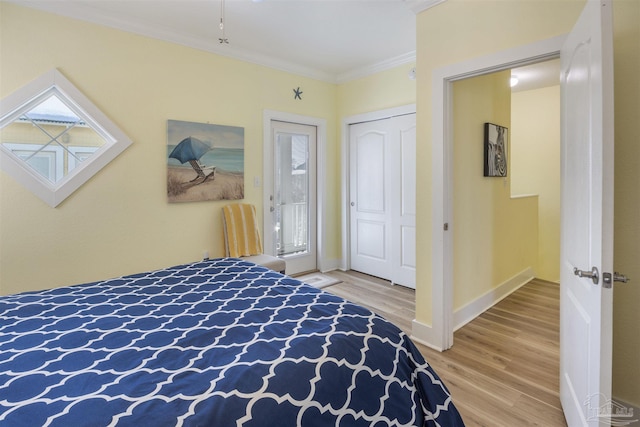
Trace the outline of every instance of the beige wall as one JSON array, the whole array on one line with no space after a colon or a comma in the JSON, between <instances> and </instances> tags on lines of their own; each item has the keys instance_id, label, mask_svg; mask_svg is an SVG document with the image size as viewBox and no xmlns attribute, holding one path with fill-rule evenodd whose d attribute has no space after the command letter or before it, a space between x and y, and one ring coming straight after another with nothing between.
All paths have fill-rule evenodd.
<instances>
[{"instance_id":1,"label":"beige wall","mask_svg":"<svg viewBox=\"0 0 640 427\"><path fill-rule=\"evenodd\" d=\"M245 201L256 204L261 213L263 188L253 188L253 176L262 177L263 109L270 109L326 119L328 140L326 252L331 260L340 256L339 173L336 140L336 85L309 79L192 49L1 2L0 33L1 68L0 79L0 96L4 97L45 72L57 68L134 141L129 148L56 208L51 208L3 172L0 173L0 294L79 283L158 268L201 259L205 249L214 257L224 255L220 212L223 202L168 204L166 192L166 138L167 120L172 119L243 127L245 131ZM294 100L292 89L299 86L304 92L302 100Z\"/></svg>"},{"instance_id":2,"label":"beige wall","mask_svg":"<svg viewBox=\"0 0 640 427\"><path fill-rule=\"evenodd\" d=\"M510 178L483 177L484 141L484 123L489 122L510 128L511 114L511 91L509 85L509 70L458 81L453 84L453 195L453 231L454 311L463 307L527 269L537 267L537 198L514 199L510 198ZM507 146L507 154L511 151Z\"/></svg>"},{"instance_id":3,"label":"beige wall","mask_svg":"<svg viewBox=\"0 0 640 427\"><path fill-rule=\"evenodd\" d=\"M511 102L512 113L511 120L511 152L510 159L511 191L512 195L537 194L539 201L539 212L538 265L536 277L546 280L559 282L560 250L560 86L552 86L533 90L516 92L512 93Z\"/></svg>"},{"instance_id":4,"label":"beige wall","mask_svg":"<svg viewBox=\"0 0 640 427\"><path fill-rule=\"evenodd\" d=\"M640 215L640 39L640 2L635 0L616 0L614 4L614 17L615 137L614 268L630 277L632 281L627 284L616 284L614 290L613 379L613 396L640 408Z\"/></svg>"}]
</instances>

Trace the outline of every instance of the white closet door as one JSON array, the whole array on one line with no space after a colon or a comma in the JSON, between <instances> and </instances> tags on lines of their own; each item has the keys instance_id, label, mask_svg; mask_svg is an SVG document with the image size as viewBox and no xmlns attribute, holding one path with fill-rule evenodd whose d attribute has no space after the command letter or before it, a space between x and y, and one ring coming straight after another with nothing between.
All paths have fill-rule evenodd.
<instances>
[{"instance_id":1,"label":"white closet door","mask_svg":"<svg viewBox=\"0 0 640 427\"><path fill-rule=\"evenodd\" d=\"M386 279L391 279L391 264L390 249L391 231L390 227L391 215L389 195L391 184L388 176L392 170L393 164L390 160L390 119L363 123L350 126L350 259L352 269Z\"/></svg>"},{"instance_id":2,"label":"white closet door","mask_svg":"<svg viewBox=\"0 0 640 427\"><path fill-rule=\"evenodd\" d=\"M391 252L393 257L391 281L408 287L415 288L416 261L416 130L416 121L415 114L396 117L392 118L392 128L397 137L397 142L394 142L393 152L400 170L392 176L398 181L392 184L395 194L392 205L392 247Z\"/></svg>"},{"instance_id":3,"label":"white closet door","mask_svg":"<svg viewBox=\"0 0 640 427\"><path fill-rule=\"evenodd\" d=\"M415 113L376 121L361 123L350 126L350 260L352 269L386 279L398 284L415 288L415 178L416 172L415 147Z\"/></svg>"}]
</instances>

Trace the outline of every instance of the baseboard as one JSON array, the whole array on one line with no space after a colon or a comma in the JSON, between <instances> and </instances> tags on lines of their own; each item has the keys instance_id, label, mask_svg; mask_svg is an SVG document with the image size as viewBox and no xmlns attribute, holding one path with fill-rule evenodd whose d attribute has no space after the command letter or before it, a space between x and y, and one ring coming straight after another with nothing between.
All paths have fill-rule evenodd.
<instances>
[{"instance_id":1,"label":"baseboard","mask_svg":"<svg viewBox=\"0 0 640 427\"><path fill-rule=\"evenodd\" d=\"M340 266L340 260L338 259L322 259L319 264L318 266L318 270L323 273L325 273L331 271L338 270Z\"/></svg>"},{"instance_id":2,"label":"baseboard","mask_svg":"<svg viewBox=\"0 0 640 427\"><path fill-rule=\"evenodd\" d=\"M437 333L431 325L425 324L414 319L412 322L412 326L411 339L416 342L441 352L443 351L442 347L432 343L439 343L442 341L440 337L440 333Z\"/></svg>"},{"instance_id":3,"label":"baseboard","mask_svg":"<svg viewBox=\"0 0 640 427\"><path fill-rule=\"evenodd\" d=\"M460 328L506 297L513 292L533 279L535 275L532 268L528 268L494 288L484 294L478 298L455 311L453 317L454 331Z\"/></svg>"}]
</instances>

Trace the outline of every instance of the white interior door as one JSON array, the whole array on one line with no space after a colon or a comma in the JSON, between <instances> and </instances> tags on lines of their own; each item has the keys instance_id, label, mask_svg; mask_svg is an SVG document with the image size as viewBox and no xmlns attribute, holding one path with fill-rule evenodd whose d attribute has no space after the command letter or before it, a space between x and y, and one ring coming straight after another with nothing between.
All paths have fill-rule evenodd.
<instances>
[{"instance_id":1,"label":"white interior door","mask_svg":"<svg viewBox=\"0 0 640 427\"><path fill-rule=\"evenodd\" d=\"M350 263L352 269L390 280L392 268L390 253L391 231L390 226L391 216L390 205L391 181L387 178L393 164L391 160L391 145L388 141L391 135L390 118L371 122L361 123L350 126Z\"/></svg>"},{"instance_id":2,"label":"white interior door","mask_svg":"<svg viewBox=\"0 0 640 427\"><path fill-rule=\"evenodd\" d=\"M270 252L286 260L286 273L290 275L315 270L317 266L317 185L317 151L316 136L317 130L315 126L271 121L272 132L273 186L270 190L269 213L271 220L272 239L265 239L265 244L271 244Z\"/></svg>"},{"instance_id":3,"label":"white interior door","mask_svg":"<svg viewBox=\"0 0 640 427\"><path fill-rule=\"evenodd\" d=\"M416 135L416 114L411 114L392 118L392 128L398 137L396 153L399 170L394 176L397 182L392 184L395 195L395 201L392 205L392 274L391 281L415 289L416 265Z\"/></svg>"},{"instance_id":4,"label":"white interior door","mask_svg":"<svg viewBox=\"0 0 640 427\"><path fill-rule=\"evenodd\" d=\"M611 406L612 309L612 290L603 280L603 272L612 272L613 260L613 69L611 3L607 1L589 0L561 51L562 70L561 79L562 105L562 177L561 268L560 389L562 406L569 426L597 426L602 422L608 426ZM597 272L597 278L589 279L592 269ZM585 271L581 278L573 272Z\"/></svg>"},{"instance_id":5,"label":"white interior door","mask_svg":"<svg viewBox=\"0 0 640 427\"><path fill-rule=\"evenodd\" d=\"M350 260L352 269L389 280L393 283L415 288L415 235L416 217L415 210L416 182L416 124L415 113L350 125Z\"/></svg>"}]
</instances>

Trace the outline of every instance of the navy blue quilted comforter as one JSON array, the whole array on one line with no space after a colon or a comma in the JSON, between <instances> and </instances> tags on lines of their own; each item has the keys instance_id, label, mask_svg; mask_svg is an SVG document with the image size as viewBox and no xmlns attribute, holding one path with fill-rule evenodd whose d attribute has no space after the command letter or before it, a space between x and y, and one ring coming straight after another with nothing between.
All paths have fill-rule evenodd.
<instances>
[{"instance_id":1,"label":"navy blue quilted comforter","mask_svg":"<svg viewBox=\"0 0 640 427\"><path fill-rule=\"evenodd\" d=\"M82 285L0 297L0 425L7 426L305 426L451 426L463 425L447 390L404 333L396 327L366 309L270 270L236 259L218 259Z\"/></svg>"}]
</instances>

